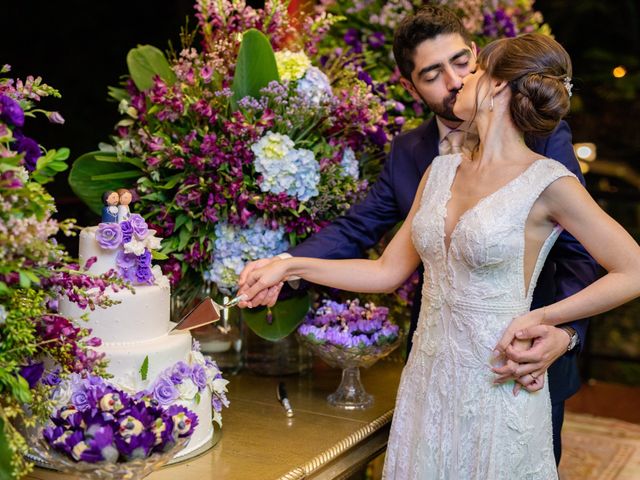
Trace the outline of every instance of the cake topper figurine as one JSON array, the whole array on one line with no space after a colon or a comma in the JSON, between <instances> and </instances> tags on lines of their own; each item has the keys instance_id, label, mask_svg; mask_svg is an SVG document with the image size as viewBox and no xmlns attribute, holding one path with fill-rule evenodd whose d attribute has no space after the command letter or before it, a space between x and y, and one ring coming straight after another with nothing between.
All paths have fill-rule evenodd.
<instances>
[{"instance_id":1,"label":"cake topper figurine","mask_svg":"<svg viewBox=\"0 0 640 480\"><path fill-rule=\"evenodd\" d=\"M117 221L122 222L128 220L130 217L130 210L129 205L132 200L132 194L130 190L123 188L116 190L119 197L119 202L117 214Z\"/></svg>"},{"instance_id":2,"label":"cake topper figurine","mask_svg":"<svg viewBox=\"0 0 640 480\"><path fill-rule=\"evenodd\" d=\"M118 221L118 213L119 209L118 205L119 201L119 194L115 191L108 190L104 192L102 196L103 207L102 210L102 222L107 223L112 223Z\"/></svg>"}]
</instances>

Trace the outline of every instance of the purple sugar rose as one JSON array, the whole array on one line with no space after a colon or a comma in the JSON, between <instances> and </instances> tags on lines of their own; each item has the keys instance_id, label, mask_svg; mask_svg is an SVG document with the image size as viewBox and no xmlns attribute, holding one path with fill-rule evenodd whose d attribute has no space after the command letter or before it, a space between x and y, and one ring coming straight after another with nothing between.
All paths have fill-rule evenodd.
<instances>
[{"instance_id":1,"label":"purple sugar rose","mask_svg":"<svg viewBox=\"0 0 640 480\"><path fill-rule=\"evenodd\" d=\"M178 384L182 383L183 379L191 377L192 373L192 369L187 363L183 361L179 361L179 362L175 364L173 368L170 376L171 380L174 384Z\"/></svg>"},{"instance_id":2,"label":"purple sugar rose","mask_svg":"<svg viewBox=\"0 0 640 480\"><path fill-rule=\"evenodd\" d=\"M133 228L130 221L128 220L126 221L120 222L120 227L122 231L123 237L123 243L127 243L131 241L133 233Z\"/></svg>"},{"instance_id":3,"label":"purple sugar rose","mask_svg":"<svg viewBox=\"0 0 640 480\"><path fill-rule=\"evenodd\" d=\"M200 389L206 388L207 382L207 376L206 371L202 365L196 363L193 367L191 374L191 378L196 386Z\"/></svg>"},{"instance_id":4,"label":"purple sugar rose","mask_svg":"<svg viewBox=\"0 0 640 480\"><path fill-rule=\"evenodd\" d=\"M119 223L100 223L95 235L97 241L102 248L111 250L117 248L122 244L123 236Z\"/></svg>"},{"instance_id":5,"label":"purple sugar rose","mask_svg":"<svg viewBox=\"0 0 640 480\"><path fill-rule=\"evenodd\" d=\"M140 239L144 239L148 232L148 227L146 222L143 217L138 214L131 214L129 221L131 224L134 234Z\"/></svg>"},{"instance_id":6,"label":"purple sugar rose","mask_svg":"<svg viewBox=\"0 0 640 480\"><path fill-rule=\"evenodd\" d=\"M162 405L169 405L179 398L179 393L170 378L162 376L156 381L156 383L153 388L153 397Z\"/></svg>"},{"instance_id":7,"label":"purple sugar rose","mask_svg":"<svg viewBox=\"0 0 640 480\"><path fill-rule=\"evenodd\" d=\"M75 390L72 394L70 399L71 403L75 406L77 410L82 411L87 410L91 408L90 400L87 391L83 390Z\"/></svg>"},{"instance_id":8,"label":"purple sugar rose","mask_svg":"<svg viewBox=\"0 0 640 480\"><path fill-rule=\"evenodd\" d=\"M138 259L136 255L132 253L126 253L122 250L119 250L116 256L116 264L119 270L122 271L132 269L136 267L138 262Z\"/></svg>"},{"instance_id":9,"label":"purple sugar rose","mask_svg":"<svg viewBox=\"0 0 640 480\"><path fill-rule=\"evenodd\" d=\"M0 120L14 125L21 128L24 124L24 112L17 101L12 98L5 95L0 95Z\"/></svg>"},{"instance_id":10,"label":"purple sugar rose","mask_svg":"<svg viewBox=\"0 0 640 480\"><path fill-rule=\"evenodd\" d=\"M146 267L150 268L151 266L152 255L149 249L145 248L143 254L138 257L138 267Z\"/></svg>"}]
</instances>

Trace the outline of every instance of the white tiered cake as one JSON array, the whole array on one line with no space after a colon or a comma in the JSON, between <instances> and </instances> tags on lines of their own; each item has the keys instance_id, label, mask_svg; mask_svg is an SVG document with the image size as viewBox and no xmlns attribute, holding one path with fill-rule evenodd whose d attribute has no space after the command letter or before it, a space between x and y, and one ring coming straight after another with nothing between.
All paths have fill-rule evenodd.
<instances>
[{"instance_id":1,"label":"white tiered cake","mask_svg":"<svg viewBox=\"0 0 640 480\"><path fill-rule=\"evenodd\" d=\"M60 300L60 313L92 329L92 335L100 338L103 344L95 350L104 353L109 362L107 370L113 377L110 382L131 393L147 391L162 404L182 404L198 415L198 424L187 446L177 454L176 458L186 456L210 443L213 435L212 414L217 422L221 423L220 412L212 412L212 391L227 390L216 366L194 349L191 333L179 331L168 332L174 324L170 322L170 287L168 279L163 275L158 267L154 267L152 276L145 285L135 285L135 294L126 289L109 293L110 298L121 303L105 309L83 310L65 298ZM88 269L90 273L101 274L113 269L118 269L121 264L119 256L126 256L121 243L116 247L103 248L96 237L99 227L87 227L80 233L79 263L84 266L88 260L95 261ZM201 365L207 373L206 379L193 377L191 366ZM88 322L84 323L78 319L88 312ZM147 366L146 376L142 372L144 362Z\"/></svg>"}]
</instances>

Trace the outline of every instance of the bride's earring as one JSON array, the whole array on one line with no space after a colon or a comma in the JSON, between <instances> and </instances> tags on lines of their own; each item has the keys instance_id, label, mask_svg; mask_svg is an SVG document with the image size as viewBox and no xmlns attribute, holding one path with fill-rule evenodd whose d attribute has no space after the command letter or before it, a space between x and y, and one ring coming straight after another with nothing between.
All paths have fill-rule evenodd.
<instances>
[{"instance_id":1,"label":"bride's earring","mask_svg":"<svg viewBox=\"0 0 640 480\"><path fill-rule=\"evenodd\" d=\"M489 111L493 111L494 107L494 98L493 95L490 99L490 102Z\"/></svg>"}]
</instances>

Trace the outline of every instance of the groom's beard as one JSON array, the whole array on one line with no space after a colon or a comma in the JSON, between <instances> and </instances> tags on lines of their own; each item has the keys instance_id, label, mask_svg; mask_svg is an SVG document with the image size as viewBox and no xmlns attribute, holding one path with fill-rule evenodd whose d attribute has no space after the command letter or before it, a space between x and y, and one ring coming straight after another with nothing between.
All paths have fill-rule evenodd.
<instances>
[{"instance_id":1,"label":"groom's beard","mask_svg":"<svg viewBox=\"0 0 640 480\"><path fill-rule=\"evenodd\" d=\"M446 120L457 122L462 122L463 120L456 116L453 112L453 107L455 103L458 90L454 90L439 103L434 104L426 101L420 94L416 89L417 94L432 112L436 115Z\"/></svg>"}]
</instances>

